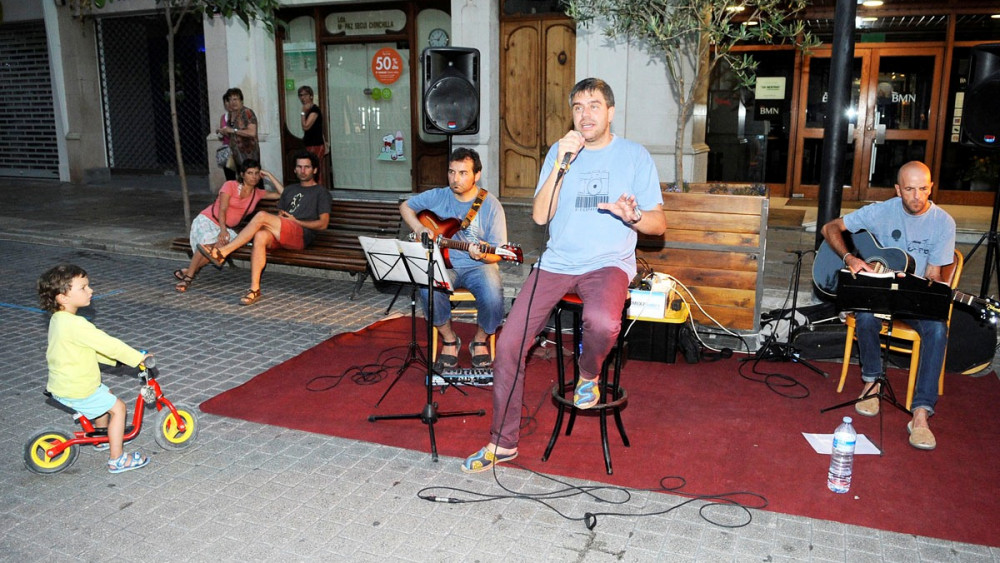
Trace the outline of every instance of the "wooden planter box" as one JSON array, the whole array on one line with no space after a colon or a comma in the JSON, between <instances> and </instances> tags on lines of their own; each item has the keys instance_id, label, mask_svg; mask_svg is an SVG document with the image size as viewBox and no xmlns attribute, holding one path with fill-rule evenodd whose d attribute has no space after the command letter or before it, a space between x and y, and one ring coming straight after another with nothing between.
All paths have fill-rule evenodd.
<instances>
[{"instance_id":1,"label":"wooden planter box","mask_svg":"<svg viewBox=\"0 0 1000 563\"><path fill-rule=\"evenodd\" d=\"M637 246L637 258L645 260L654 271L668 273L685 285L704 310L726 328L736 331L755 332L759 330L760 310L763 292L764 265L768 201L766 190L751 185L689 184L686 192L663 191L667 227L663 236L655 237L640 234ZM715 326L692 301L691 312L698 324Z\"/></svg>"}]
</instances>

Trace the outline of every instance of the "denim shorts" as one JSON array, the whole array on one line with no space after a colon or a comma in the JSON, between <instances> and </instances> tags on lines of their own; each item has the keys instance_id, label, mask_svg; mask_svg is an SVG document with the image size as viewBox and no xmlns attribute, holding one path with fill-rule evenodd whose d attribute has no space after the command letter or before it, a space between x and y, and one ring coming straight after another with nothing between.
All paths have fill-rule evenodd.
<instances>
[{"instance_id":1,"label":"denim shorts","mask_svg":"<svg viewBox=\"0 0 1000 563\"><path fill-rule=\"evenodd\" d=\"M103 382L95 392L85 398L73 399L69 399L53 395L59 402L77 411L92 420L106 413L111 410L117 400L117 398Z\"/></svg>"}]
</instances>

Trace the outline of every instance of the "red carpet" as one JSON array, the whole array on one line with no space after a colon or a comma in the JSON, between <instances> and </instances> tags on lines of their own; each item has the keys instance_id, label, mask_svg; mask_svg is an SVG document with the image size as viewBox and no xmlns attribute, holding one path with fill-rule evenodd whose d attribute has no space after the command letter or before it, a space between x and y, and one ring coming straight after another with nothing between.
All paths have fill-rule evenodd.
<instances>
[{"instance_id":1,"label":"red carpet","mask_svg":"<svg viewBox=\"0 0 1000 563\"><path fill-rule=\"evenodd\" d=\"M1000 473L1000 434L992 414L1000 398L1000 383L995 376L976 378L949 374L933 425L939 444L934 452L921 452L907 445L906 415L890 407L885 410L885 456L857 456L851 493L841 496L827 491L825 480L829 457L814 453L800 432L831 433L843 415L855 415L850 407L820 415L819 409L848 399L861 388L855 367L844 394L835 393L840 364L825 364L829 381L791 362L762 364L760 369L794 376L810 388L810 396L802 401L780 397L764 385L738 377L736 359L692 365L629 361L622 378L631 400L622 415L633 447L625 449L610 423L614 476L604 473L597 418L579 416L572 436L561 436L548 463L540 460L553 426L555 409L548 394L555 376L554 361L534 358L528 369L525 399L527 412L537 415L523 435L518 462L537 471L638 488L655 488L663 475L684 476L688 493L705 494L752 490L768 499L768 510L912 534L1000 547L996 524L1000 516L1000 497L993 488ZM323 375L338 376L353 365L392 355L403 356L411 332L408 317L386 321L358 332L338 335L239 386L201 404L203 412L429 452L427 426L416 420L366 421L369 414L418 413L426 402L422 375L414 366L400 380L379 408L374 406L395 375L395 368L379 383L362 387L347 377L330 390L336 378L313 379ZM439 454L464 458L488 442L489 417L441 418L435 425ZM467 388L468 397L452 389L434 395L440 411L490 409L490 390ZM878 442L878 418L854 417L857 430ZM905 385L901 369L889 374L898 391ZM459 325L463 341L468 342L472 327ZM422 343L425 326L418 320Z\"/></svg>"}]
</instances>

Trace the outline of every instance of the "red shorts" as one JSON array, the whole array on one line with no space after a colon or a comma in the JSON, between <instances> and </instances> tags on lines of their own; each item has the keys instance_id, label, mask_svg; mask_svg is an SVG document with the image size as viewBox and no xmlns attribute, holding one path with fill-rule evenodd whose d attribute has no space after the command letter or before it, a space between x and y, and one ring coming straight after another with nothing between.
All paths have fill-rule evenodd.
<instances>
[{"instance_id":1,"label":"red shorts","mask_svg":"<svg viewBox=\"0 0 1000 563\"><path fill-rule=\"evenodd\" d=\"M284 217L280 217L281 224L280 233L280 238L272 239L268 246L269 249L275 249L282 248L294 250L300 250L305 248L303 233L303 228L293 220Z\"/></svg>"}]
</instances>

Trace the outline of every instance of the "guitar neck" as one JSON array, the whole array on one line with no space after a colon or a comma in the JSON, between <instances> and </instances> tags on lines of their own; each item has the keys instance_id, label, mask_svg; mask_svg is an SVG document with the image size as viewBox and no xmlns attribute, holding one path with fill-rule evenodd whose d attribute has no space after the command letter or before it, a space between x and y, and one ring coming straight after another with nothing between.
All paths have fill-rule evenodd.
<instances>
[{"instance_id":1,"label":"guitar neck","mask_svg":"<svg viewBox=\"0 0 1000 563\"><path fill-rule=\"evenodd\" d=\"M474 243L455 240L441 237L438 241L439 245L446 248L450 248L467 252L473 244L477 244L484 254L496 254L497 250L496 246L492 246L484 243Z\"/></svg>"}]
</instances>

